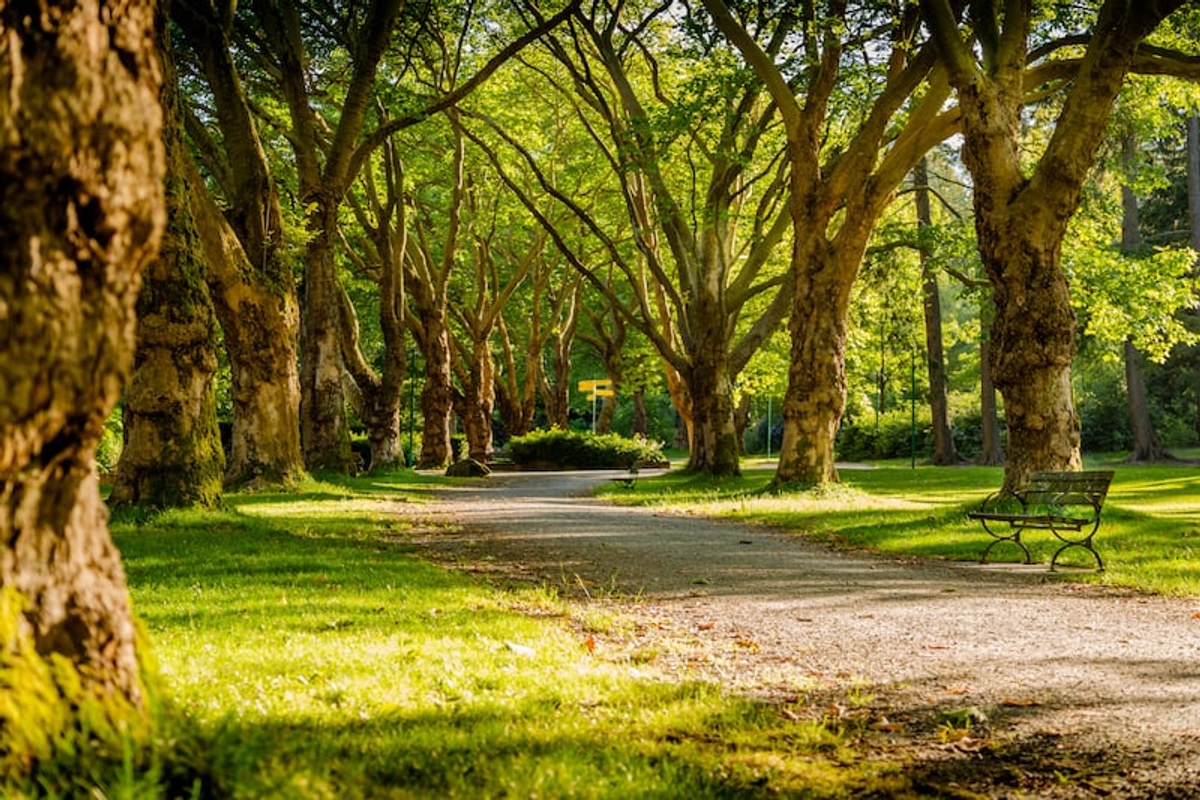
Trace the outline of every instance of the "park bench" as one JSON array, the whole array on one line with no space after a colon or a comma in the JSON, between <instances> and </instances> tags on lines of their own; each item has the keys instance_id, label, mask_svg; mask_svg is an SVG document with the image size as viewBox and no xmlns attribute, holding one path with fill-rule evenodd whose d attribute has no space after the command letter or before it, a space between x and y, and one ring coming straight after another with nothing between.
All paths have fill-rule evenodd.
<instances>
[{"instance_id":1,"label":"park bench","mask_svg":"<svg viewBox=\"0 0 1200 800\"><path fill-rule=\"evenodd\" d=\"M1054 571L1060 554L1071 548L1083 548L1093 555L1100 570L1104 569L1103 561L1095 549L1093 539L1099 524L1103 504L1113 476L1113 471L1085 471L1081 472L1040 472L1033 474L1025 488L1016 491L1002 490L988 496L977 510L969 513L969 517L980 521L984 529L994 539L983 552L980 563L986 563L990 551L1001 542L1012 542L1023 550L1026 565L1032 562L1030 551L1021 538L1024 531L1031 529L1048 530L1062 543L1051 560L1050 569Z\"/></svg>"}]
</instances>

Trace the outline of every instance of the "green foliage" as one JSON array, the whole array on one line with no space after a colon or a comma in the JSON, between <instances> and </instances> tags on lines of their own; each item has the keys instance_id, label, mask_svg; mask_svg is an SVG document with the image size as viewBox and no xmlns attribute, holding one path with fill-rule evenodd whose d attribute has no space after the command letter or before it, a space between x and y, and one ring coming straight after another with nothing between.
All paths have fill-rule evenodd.
<instances>
[{"instance_id":1,"label":"green foliage","mask_svg":"<svg viewBox=\"0 0 1200 800\"><path fill-rule=\"evenodd\" d=\"M911 409L907 407L884 412L875 419L869 417L846 421L837 440L838 458L855 461L911 457L913 449L913 422ZM932 427L930 410L927 404L920 404L917 409L915 442L917 458L926 458L932 451Z\"/></svg>"},{"instance_id":2,"label":"green foliage","mask_svg":"<svg viewBox=\"0 0 1200 800\"><path fill-rule=\"evenodd\" d=\"M569 469L628 469L636 465L657 463L662 460L661 445L624 437L614 433L601 434L554 429L535 432L508 440L508 450L511 458L518 466Z\"/></svg>"}]
</instances>

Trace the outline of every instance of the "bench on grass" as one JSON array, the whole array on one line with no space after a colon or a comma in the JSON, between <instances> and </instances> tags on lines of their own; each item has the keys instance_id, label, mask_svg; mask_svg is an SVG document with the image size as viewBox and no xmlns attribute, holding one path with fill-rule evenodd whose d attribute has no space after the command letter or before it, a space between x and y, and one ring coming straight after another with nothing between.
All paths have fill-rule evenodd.
<instances>
[{"instance_id":1,"label":"bench on grass","mask_svg":"<svg viewBox=\"0 0 1200 800\"><path fill-rule=\"evenodd\" d=\"M1110 471L1084 471L1080 472L1041 472L1033 474L1025 487L1017 491L1002 490L987 497L978 510L968 513L969 517L980 521L983 527L994 539L984 551L979 563L985 563L992 548L1003 542L1013 542L1023 551L1026 565L1031 563L1031 553L1021 538L1023 532L1030 529L1048 530L1062 543L1051 560L1050 569L1054 571L1060 554L1071 548L1083 548L1093 555L1101 571L1105 567L1093 544L1093 538L1098 528L1103 504L1114 473Z\"/></svg>"}]
</instances>

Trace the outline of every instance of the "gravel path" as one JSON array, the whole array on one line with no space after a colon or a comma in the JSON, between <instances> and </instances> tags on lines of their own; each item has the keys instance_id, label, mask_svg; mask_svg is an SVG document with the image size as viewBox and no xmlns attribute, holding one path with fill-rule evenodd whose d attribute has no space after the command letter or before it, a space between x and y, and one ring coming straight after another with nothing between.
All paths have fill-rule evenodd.
<instances>
[{"instance_id":1,"label":"gravel path","mask_svg":"<svg viewBox=\"0 0 1200 800\"><path fill-rule=\"evenodd\" d=\"M593 601L616 603L637 622L599 645L626 653L653 653L652 665L667 674L718 680L734 689L774 701L816 703L828 717L864 718L862 728L878 731L873 745L927 765L931 787L974 782L984 796L1027 796L1030 791L1064 797L1200 797L1200 600L1168 599L1062 582L1043 569L934 564L846 554L759 528L617 506L584 496L613 473L587 473L502 474L441 493L437 514L462 526L459 532L430 538L431 552L476 570L493 570L578 589ZM1041 772L1059 772L1065 762L1078 767L1064 789L1037 783ZM1013 775L988 761L1041 752ZM973 732L947 738L946 723L973 717Z\"/></svg>"}]
</instances>

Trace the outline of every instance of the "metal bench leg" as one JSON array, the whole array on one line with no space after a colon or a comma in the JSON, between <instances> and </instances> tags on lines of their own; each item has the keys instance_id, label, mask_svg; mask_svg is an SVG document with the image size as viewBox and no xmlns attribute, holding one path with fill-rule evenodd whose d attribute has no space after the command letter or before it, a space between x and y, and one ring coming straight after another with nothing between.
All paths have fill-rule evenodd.
<instances>
[{"instance_id":1,"label":"metal bench leg","mask_svg":"<svg viewBox=\"0 0 1200 800\"><path fill-rule=\"evenodd\" d=\"M1021 553L1025 553L1025 564L1033 564L1033 559L1029 549L1021 539L1021 529L1017 528L1001 533L991 529L987 521L983 521L983 527L994 540L984 550L982 557L979 557L979 564L988 564L988 555L993 547L1003 542L1012 542L1021 549Z\"/></svg>"}]
</instances>

